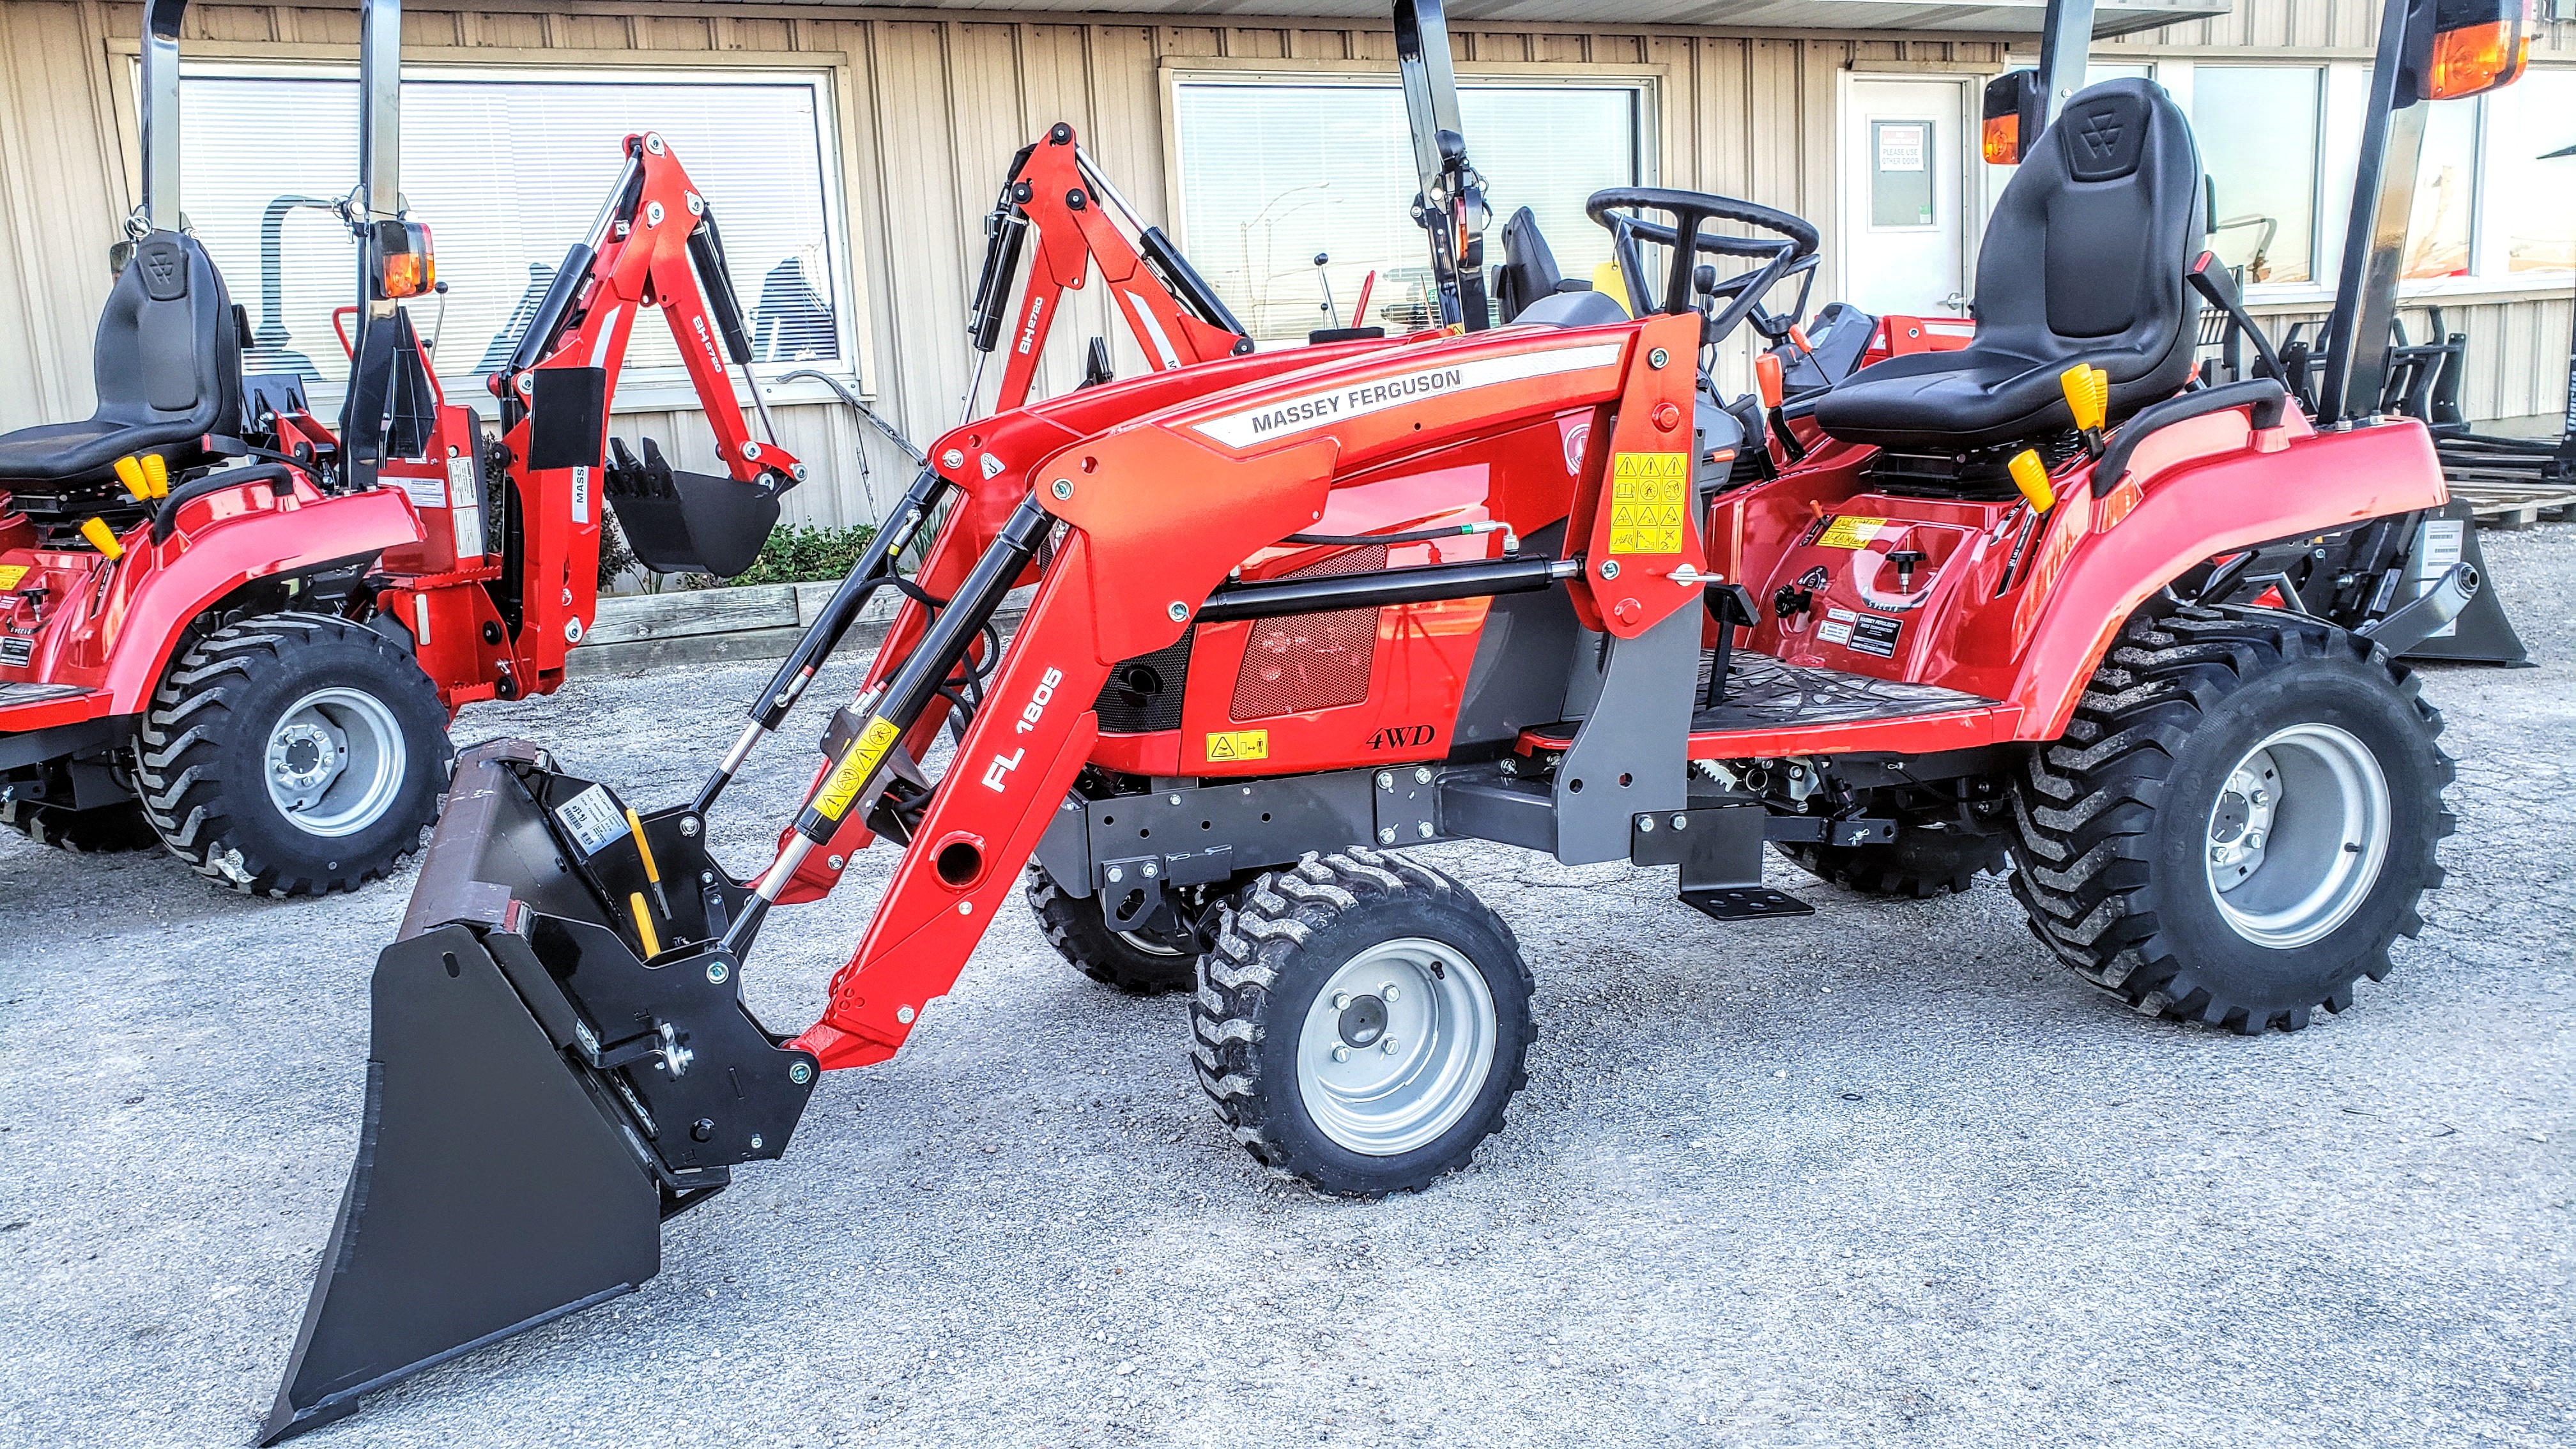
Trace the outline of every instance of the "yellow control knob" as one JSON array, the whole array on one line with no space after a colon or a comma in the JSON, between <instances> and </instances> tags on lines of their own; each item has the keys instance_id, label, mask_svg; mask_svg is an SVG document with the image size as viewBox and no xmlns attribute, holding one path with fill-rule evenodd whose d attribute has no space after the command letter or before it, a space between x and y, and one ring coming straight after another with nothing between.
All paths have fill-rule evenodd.
<instances>
[{"instance_id":1,"label":"yellow control knob","mask_svg":"<svg viewBox=\"0 0 2576 1449\"><path fill-rule=\"evenodd\" d=\"M141 470L150 488L150 497L155 498L167 498L169 491L168 464L161 455L153 454L141 457Z\"/></svg>"},{"instance_id":2,"label":"yellow control knob","mask_svg":"<svg viewBox=\"0 0 2576 1449\"><path fill-rule=\"evenodd\" d=\"M2079 432L2097 431L2103 424L2107 399L2107 375L2080 363L2063 371L2060 376L2061 389L2072 414L2073 425Z\"/></svg>"},{"instance_id":3,"label":"yellow control knob","mask_svg":"<svg viewBox=\"0 0 2576 1449\"><path fill-rule=\"evenodd\" d=\"M131 497L138 501L147 501L153 497L150 481L144 470L142 460L133 456L117 458L113 465L114 472Z\"/></svg>"},{"instance_id":4,"label":"yellow control knob","mask_svg":"<svg viewBox=\"0 0 2576 1449\"><path fill-rule=\"evenodd\" d=\"M2054 506L2054 495L2046 466L2036 450L2025 449L2009 461L2008 470L2015 485L2034 510L2044 513Z\"/></svg>"},{"instance_id":5,"label":"yellow control knob","mask_svg":"<svg viewBox=\"0 0 2576 1449\"><path fill-rule=\"evenodd\" d=\"M113 529L102 519L94 517L81 524L81 534L111 563L120 560L124 550Z\"/></svg>"}]
</instances>

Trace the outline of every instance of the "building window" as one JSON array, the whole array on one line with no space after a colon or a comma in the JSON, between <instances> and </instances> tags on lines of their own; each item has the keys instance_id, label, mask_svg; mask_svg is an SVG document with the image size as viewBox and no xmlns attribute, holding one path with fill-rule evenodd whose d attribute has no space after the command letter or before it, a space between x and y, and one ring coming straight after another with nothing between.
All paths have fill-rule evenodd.
<instances>
[{"instance_id":1,"label":"building window","mask_svg":"<svg viewBox=\"0 0 2576 1449\"><path fill-rule=\"evenodd\" d=\"M1181 241L1190 258L1259 340L1298 338L1327 323L1313 258L1328 253L1330 288L1346 324L1363 278L1377 273L1368 319L1397 331L1423 326L1433 314L1425 235L1409 216L1417 182L1401 91L1393 83L1314 81L1185 80L1175 86ZM1585 217L1584 202L1594 191L1643 181L1644 90L1637 84L1537 85L1461 82L1460 111L1471 160L1486 179L1495 226L1487 231L1489 262L1499 262L1499 225L1521 206L1530 206L1565 277L1583 280L1611 256L1608 233Z\"/></svg>"},{"instance_id":2,"label":"building window","mask_svg":"<svg viewBox=\"0 0 2576 1449\"><path fill-rule=\"evenodd\" d=\"M660 132L719 216L728 262L762 361L830 365L848 354L837 249L826 78L812 75L760 75L718 80L439 70L413 66L403 86L402 192L413 217L432 230L445 298L412 304L414 325L437 340L437 371L448 379L475 376L501 365L569 247L583 239L622 166L622 137L647 130ZM182 90L183 210L252 320L255 345L244 361L248 371L297 371L324 383L344 380L348 366L330 314L356 300L353 242L331 209L356 183L357 91L353 72L316 68L291 72L191 67ZM626 372L630 380L677 379L681 362L666 326L648 321L633 330Z\"/></svg>"},{"instance_id":3,"label":"building window","mask_svg":"<svg viewBox=\"0 0 2576 1449\"><path fill-rule=\"evenodd\" d=\"M2321 69L2199 65L2192 79L2192 123L2203 166L2214 188L2216 204L2214 251L2250 283L2310 282L2314 277Z\"/></svg>"},{"instance_id":4,"label":"building window","mask_svg":"<svg viewBox=\"0 0 2576 1449\"><path fill-rule=\"evenodd\" d=\"M2473 272L2472 248L2478 185L2479 102L2449 102L2430 104L2416 179L2402 276L2409 281L2468 276Z\"/></svg>"},{"instance_id":5,"label":"building window","mask_svg":"<svg viewBox=\"0 0 2576 1449\"><path fill-rule=\"evenodd\" d=\"M2491 222L2502 242L2502 270L2513 275L2576 268L2576 156L2542 157L2576 144L2576 68L2534 66L2520 81L2488 97L2487 156Z\"/></svg>"}]
</instances>

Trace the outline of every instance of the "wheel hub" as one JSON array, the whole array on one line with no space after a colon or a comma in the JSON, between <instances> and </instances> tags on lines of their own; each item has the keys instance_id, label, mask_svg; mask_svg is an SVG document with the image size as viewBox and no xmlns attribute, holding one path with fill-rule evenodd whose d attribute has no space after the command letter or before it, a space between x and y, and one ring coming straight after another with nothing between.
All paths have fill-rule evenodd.
<instances>
[{"instance_id":1,"label":"wheel hub","mask_svg":"<svg viewBox=\"0 0 2576 1449\"><path fill-rule=\"evenodd\" d=\"M309 835L332 837L355 834L380 820L402 794L408 759L406 740L390 709L374 696L358 689L337 687L311 692L286 709L271 728L264 753L267 789L272 803L291 825Z\"/></svg>"},{"instance_id":2,"label":"wheel hub","mask_svg":"<svg viewBox=\"0 0 2576 1449\"><path fill-rule=\"evenodd\" d=\"M2210 810L2206 835L2206 872L2220 915L2242 937L2261 946L2288 950L2320 940L2348 920L2368 895L2388 856L2393 827L2390 792L2384 772L2367 745L2347 731L2320 722L2285 727L2258 743L2230 772Z\"/></svg>"},{"instance_id":3,"label":"wheel hub","mask_svg":"<svg viewBox=\"0 0 2576 1449\"><path fill-rule=\"evenodd\" d=\"M1499 1048L1500 1028L1492 993L1481 972L1453 947L1429 938L1403 938L1364 949L1329 977L1305 1016L1295 1048L1298 1086L1303 1105L1323 1134L1344 1149L1374 1156L1394 1156L1430 1145L1464 1117L1484 1088Z\"/></svg>"}]
</instances>

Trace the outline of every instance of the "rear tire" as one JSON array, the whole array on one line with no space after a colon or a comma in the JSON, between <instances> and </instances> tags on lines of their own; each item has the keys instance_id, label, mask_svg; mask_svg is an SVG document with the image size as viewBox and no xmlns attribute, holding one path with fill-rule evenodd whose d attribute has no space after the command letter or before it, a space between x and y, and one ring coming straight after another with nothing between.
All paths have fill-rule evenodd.
<instances>
[{"instance_id":1,"label":"rear tire","mask_svg":"<svg viewBox=\"0 0 2576 1449\"><path fill-rule=\"evenodd\" d=\"M2411 674L2373 644L2323 621L2269 610L2187 606L2130 622L2090 684L2063 739L2034 751L2016 788L2015 889L2040 940L2076 971L2141 1011L2250 1033L2306 1027L2315 1006L2345 1010L2359 977L2385 978L2393 940L2420 932L2419 898L2443 879L2434 848L2455 827L2441 800L2454 768L2435 742L2443 724Z\"/></svg>"},{"instance_id":2,"label":"rear tire","mask_svg":"<svg viewBox=\"0 0 2576 1449\"><path fill-rule=\"evenodd\" d=\"M1354 847L1260 876L1226 914L1216 947L1201 958L1193 1012L1195 1065L1201 1084L1238 1140L1261 1162L1331 1193L1370 1196L1421 1188L1470 1160L1478 1144L1501 1128L1511 1095L1525 1084L1533 980L1508 926L1462 884L1398 855Z\"/></svg>"},{"instance_id":3,"label":"rear tire","mask_svg":"<svg viewBox=\"0 0 2576 1449\"><path fill-rule=\"evenodd\" d=\"M1196 985L1199 944L1194 933L1185 928L1177 932L1144 929L1122 932L1111 929L1096 897L1078 898L1066 894L1039 864L1032 862L1025 873L1024 895L1049 943L1071 964L1096 981L1134 995L1158 995L1190 989Z\"/></svg>"},{"instance_id":4,"label":"rear tire","mask_svg":"<svg viewBox=\"0 0 2576 1449\"><path fill-rule=\"evenodd\" d=\"M38 844L78 854L125 853L157 847L161 843L138 800L127 800L82 810L67 809L28 801L13 801L0 805L0 825L7 825Z\"/></svg>"},{"instance_id":5,"label":"rear tire","mask_svg":"<svg viewBox=\"0 0 2576 1449\"><path fill-rule=\"evenodd\" d=\"M243 893L283 897L351 890L396 869L421 847L453 771L453 752L437 690L409 654L365 626L330 616L283 612L248 620L203 637L171 668L153 698L138 738L138 777L145 810L164 843L201 873Z\"/></svg>"}]
</instances>

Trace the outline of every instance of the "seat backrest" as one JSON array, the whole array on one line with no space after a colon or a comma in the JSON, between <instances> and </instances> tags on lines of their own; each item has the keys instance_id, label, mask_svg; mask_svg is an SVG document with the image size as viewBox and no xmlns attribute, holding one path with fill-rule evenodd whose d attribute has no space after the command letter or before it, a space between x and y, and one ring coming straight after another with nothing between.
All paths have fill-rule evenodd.
<instances>
[{"instance_id":1,"label":"seat backrest","mask_svg":"<svg viewBox=\"0 0 2576 1449\"><path fill-rule=\"evenodd\" d=\"M2081 357L2111 373L2116 413L2125 400L2141 406L2182 386L2192 366L2193 312L2185 278L2187 265L2203 247L2205 192L2189 125L2163 89L2141 79L2117 79L2079 91L2043 135L1999 200L1984 236L1977 268L1975 345L2042 361Z\"/></svg>"},{"instance_id":2,"label":"seat backrest","mask_svg":"<svg viewBox=\"0 0 2576 1449\"><path fill-rule=\"evenodd\" d=\"M1508 324L1534 303L1557 292L1564 278L1529 206L1517 209L1502 229L1503 262L1496 270L1494 293L1501 320Z\"/></svg>"},{"instance_id":3,"label":"seat backrest","mask_svg":"<svg viewBox=\"0 0 2576 1449\"><path fill-rule=\"evenodd\" d=\"M184 425L195 431L230 436L241 430L241 365L238 326L227 290L212 260L194 237L158 230L139 240L103 311L93 353L98 418L135 426L166 428Z\"/></svg>"}]
</instances>

